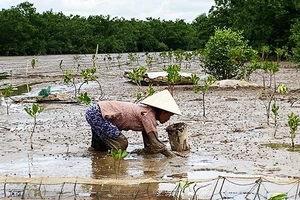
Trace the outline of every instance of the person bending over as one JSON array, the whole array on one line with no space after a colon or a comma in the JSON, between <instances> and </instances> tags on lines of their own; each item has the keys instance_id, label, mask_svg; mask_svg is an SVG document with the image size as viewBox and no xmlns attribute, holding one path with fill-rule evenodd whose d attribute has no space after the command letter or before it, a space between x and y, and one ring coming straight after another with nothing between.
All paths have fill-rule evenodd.
<instances>
[{"instance_id":1,"label":"person bending over","mask_svg":"<svg viewBox=\"0 0 300 200\"><path fill-rule=\"evenodd\" d=\"M129 102L115 101L101 101L90 106L86 112L86 121L90 124L92 132L92 139L91 146L98 151L107 151L111 149L119 149L126 150L128 145L128 141L121 131L126 131L130 130L135 131L141 131L144 144L144 152L150 154L161 153L168 157L175 155L158 139L157 124L157 120L162 124L168 121L172 115L176 114L181 115L180 109L167 89L152 95L141 101L141 104L137 104Z\"/></svg>"}]
</instances>

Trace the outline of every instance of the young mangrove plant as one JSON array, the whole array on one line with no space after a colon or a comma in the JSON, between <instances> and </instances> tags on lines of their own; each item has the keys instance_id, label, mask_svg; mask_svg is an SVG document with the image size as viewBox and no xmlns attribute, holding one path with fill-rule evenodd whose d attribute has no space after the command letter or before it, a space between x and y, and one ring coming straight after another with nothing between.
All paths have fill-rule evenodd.
<instances>
[{"instance_id":1,"label":"young mangrove plant","mask_svg":"<svg viewBox=\"0 0 300 200\"><path fill-rule=\"evenodd\" d=\"M175 51L174 52L174 56L177 64L181 67L183 59L184 59L184 51L182 50L177 50Z\"/></svg>"},{"instance_id":2,"label":"young mangrove plant","mask_svg":"<svg viewBox=\"0 0 300 200\"><path fill-rule=\"evenodd\" d=\"M113 158L114 162L114 166L116 178L117 180L119 173L120 165L120 161L125 158L128 154L129 153L125 150L120 149L116 150L117 149L112 149L111 152L111 154Z\"/></svg>"},{"instance_id":3,"label":"young mangrove plant","mask_svg":"<svg viewBox=\"0 0 300 200\"><path fill-rule=\"evenodd\" d=\"M73 85L74 89L74 94L75 98L77 98L77 94L80 94L81 88L84 84L88 84L90 80L91 81L95 81L98 83L100 92L100 97L102 97L103 93L101 84L100 83L97 79L98 78L95 74L96 72L96 68L92 67L93 68L82 69L81 72L81 77L83 80L81 84L79 86L77 90L77 87L76 82L80 81L79 80L77 81L75 80L75 76L73 70L66 70L64 80L65 83L70 83Z\"/></svg>"},{"instance_id":4,"label":"young mangrove plant","mask_svg":"<svg viewBox=\"0 0 300 200\"><path fill-rule=\"evenodd\" d=\"M36 67L37 63L37 59L36 58L32 58L31 61L31 67L34 68Z\"/></svg>"},{"instance_id":5,"label":"young mangrove plant","mask_svg":"<svg viewBox=\"0 0 300 200\"><path fill-rule=\"evenodd\" d=\"M185 52L183 53L184 59L186 62L186 69L191 67L191 62L193 55L193 53L189 52Z\"/></svg>"},{"instance_id":6,"label":"young mangrove plant","mask_svg":"<svg viewBox=\"0 0 300 200\"><path fill-rule=\"evenodd\" d=\"M99 89L101 92L101 96L102 94L102 87L99 81L97 79L99 78L95 75L96 71L96 68L89 68L81 70L81 76L83 79L83 81L78 88L78 93L80 93L81 88L84 84L88 84L90 80L91 81L96 81L98 83Z\"/></svg>"},{"instance_id":7,"label":"young mangrove plant","mask_svg":"<svg viewBox=\"0 0 300 200\"><path fill-rule=\"evenodd\" d=\"M258 93L259 97L259 98L263 103L265 107L266 111L267 124L270 125L270 121L271 117L270 118L271 111L273 112L274 116L275 116L274 121L276 120L275 128L277 125L277 120L276 118L278 114L275 112L278 112L279 108L276 107L278 106L276 103L276 93L283 94L287 93L288 92L288 88L283 84L279 84L279 85L277 88L269 90L270 91L260 92ZM273 105L272 103L273 101ZM275 133L276 135L276 132Z\"/></svg>"},{"instance_id":8,"label":"young mangrove plant","mask_svg":"<svg viewBox=\"0 0 300 200\"><path fill-rule=\"evenodd\" d=\"M143 94L141 86L141 81L142 81L145 74L147 70L144 66L141 66L137 68L133 68L133 70L129 73L129 77L133 83L137 84L138 88L136 96L137 101L139 101L143 96Z\"/></svg>"},{"instance_id":9,"label":"young mangrove plant","mask_svg":"<svg viewBox=\"0 0 300 200\"><path fill-rule=\"evenodd\" d=\"M12 100L11 97L11 95L13 91L14 87L13 88L12 84L10 84L2 90L1 93L0 98L2 94L3 98L4 96L4 100L6 105L6 112L8 116L9 114L9 109L11 105L10 100Z\"/></svg>"},{"instance_id":10,"label":"young mangrove plant","mask_svg":"<svg viewBox=\"0 0 300 200\"><path fill-rule=\"evenodd\" d=\"M276 103L276 99L274 94L274 104L273 102L271 110L274 116L274 125L275 129L274 132L274 136L275 138L276 134L278 126L277 117L278 119L279 112L278 112L280 107ZM288 92L288 88L283 84L280 84L277 89L277 93L282 94L284 94Z\"/></svg>"},{"instance_id":11,"label":"young mangrove plant","mask_svg":"<svg viewBox=\"0 0 300 200\"><path fill-rule=\"evenodd\" d=\"M274 193L275 194L272 194L270 198L267 199L269 200L284 200L288 198L287 194L283 193Z\"/></svg>"},{"instance_id":12,"label":"young mangrove plant","mask_svg":"<svg viewBox=\"0 0 300 200\"><path fill-rule=\"evenodd\" d=\"M74 57L73 55L73 61L74 67L76 67L77 71L78 73L80 69L80 65L81 66L79 62L80 56L79 55L75 55Z\"/></svg>"},{"instance_id":13,"label":"young mangrove plant","mask_svg":"<svg viewBox=\"0 0 300 200\"><path fill-rule=\"evenodd\" d=\"M203 117L206 117L205 102L205 96L207 92L213 83L217 82L216 81L215 77L210 75L206 78L205 78L202 89L202 101L203 113ZM198 83L200 79L198 75L194 74L192 74L190 78L193 84L193 89L194 93L198 93L200 89Z\"/></svg>"},{"instance_id":14,"label":"young mangrove plant","mask_svg":"<svg viewBox=\"0 0 300 200\"><path fill-rule=\"evenodd\" d=\"M181 67L178 65L168 65L166 68L165 66L163 70L167 72L167 77L168 89L172 95L173 97L174 93L174 88L175 84L181 80L181 74L180 76Z\"/></svg>"},{"instance_id":15,"label":"young mangrove plant","mask_svg":"<svg viewBox=\"0 0 300 200\"><path fill-rule=\"evenodd\" d=\"M174 191L174 196L176 200L180 200L184 199L182 197L182 193L183 193L186 191L184 190L190 187L190 185L194 184L194 182L186 181L180 181L173 191L172 194Z\"/></svg>"},{"instance_id":16,"label":"young mangrove plant","mask_svg":"<svg viewBox=\"0 0 300 200\"><path fill-rule=\"evenodd\" d=\"M174 54L173 53L175 52L171 51L168 51L167 54L167 56L169 64L171 64L173 62L172 59Z\"/></svg>"},{"instance_id":17,"label":"young mangrove plant","mask_svg":"<svg viewBox=\"0 0 300 200\"><path fill-rule=\"evenodd\" d=\"M89 105L91 103L91 99L88 95L86 91L85 93L81 93L79 97L78 95L78 98L77 98L79 102L84 103L82 104Z\"/></svg>"},{"instance_id":18,"label":"young mangrove plant","mask_svg":"<svg viewBox=\"0 0 300 200\"><path fill-rule=\"evenodd\" d=\"M71 83L73 85L74 89L74 95L76 99L77 95L77 89L76 85L75 78L73 70L67 70L65 71L64 82L67 84Z\"/></svg>"},{"instance_id":19,"label":"young mangrove plant","mask_svg":"<svg viewBox=\"0 0 300 200\"><path fill-rule=\"evenodd\" d=\"M293 112L288 115L288 124L290 128L290 134L292 146L293 151L295 146L294 144L294 140L296 136L296 134L300 120L299 116L293 113Z\"/></svg>"},{"instance_id":20,"label":"young mangrove plant","mask_svg":"<svg viewBox=\"0 0 300 200\"><path fill-rule=\"evenodd\" d=\"M118 64L119 69L121 66L121 64L122 54L119 53L116 57Z\"/></svg>"},{"instance_id":21,"label":"young mangrove plant","mask_svg":"<svg viewBox=\"0 0 300 200\"><path fill-rule=\"evenodd\" d=\"M136 53L132 53L130 52L127 57L129 61L129 65L131 65L135 62L138 63L138 55Z\"/></svg>"},{"instance_id":22,"label":"young mangrove plant","mask_svg":"<svg viewBox=\"0 0 300 200\"><path fill-rule=\"evenodd\" d=\"M33 127L32 131L30 135L31 149L33 149L33 145L32 140L33 134L35 130L37 124L37 120L36 120L38 115L42 112L43 112L44 108L45 107L40 106L39 104L33 103L31 107L26 106L24 109L28 115L29 115L33 118L34 122L33 123Z\"/></svg>"},{"instance_id":23,"label":"young mangrove plant","mask_svg":"<svg viewBox=\"0 0 300 200\"><path fill-rule=\"evenodd\" d=\"M161 51L159 55L161 59L161 63L165 63L165 61L167 57L167 52L165 51L162 52Z\"/></svg>"},{"instance_id":24,"label":"young mangrove plant","mask_svg":"<svg viewBox=\"0 0 300 200\"><path fill-rule=\"evenodd\" d=\"M149 54L147 54L146 57L146 63L149 70L151 70L153 62L153 56L152 56Z\"/></svg>"}]
</instances>

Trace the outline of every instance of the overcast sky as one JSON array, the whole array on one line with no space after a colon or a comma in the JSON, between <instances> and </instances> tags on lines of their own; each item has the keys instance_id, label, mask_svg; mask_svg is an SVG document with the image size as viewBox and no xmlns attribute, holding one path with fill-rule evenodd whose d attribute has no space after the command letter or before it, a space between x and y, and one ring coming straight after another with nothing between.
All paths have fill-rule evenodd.
<instances>
[{"instance_id":1,"label":"overcast sky","mask_svg":"<svg viewBox=\"0 0 300 200\"><path fill-rule=\"evenodd\" d=\"M191 22L199 15L205 13L207 14L209 10L214 4L214 0L28 0L28 2L33 3L38 13L51 10L56 13L61 11L65 15L69 16L70 14L83 16L87 17L91 15L109 15L112 17L124 17L125 19L129 19L133 18L143 20L147 17L158 18L168 20L184 19L187 22ZM0 0L0 5L1 9L9 9L27 0Z\"/></svg>"}]
</instances>

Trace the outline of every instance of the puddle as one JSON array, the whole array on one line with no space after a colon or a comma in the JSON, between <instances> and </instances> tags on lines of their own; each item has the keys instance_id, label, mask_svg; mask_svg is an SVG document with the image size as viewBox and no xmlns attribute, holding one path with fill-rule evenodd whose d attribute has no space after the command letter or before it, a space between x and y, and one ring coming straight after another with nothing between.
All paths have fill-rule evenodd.
<instances>
[{"instance_id":1,"label":"puddle","mask_svg":"<svg viewBox=\"0 0 300 200\"><path fill-rule=\"evenodd\" d=\"M27 93L29 93L31 90L31 86L35 84L23 84L25 85L21 85L16 87L15 86L10 96L16 96L21 95ZM2 85L2 89L1 87L0 92L2 92L6 86L3 87Z\"/></svg>"},{"instance_id":2,"label":"puddle","mask_svg":"<svg viewBox=\"0 0 300 200\"><path fill-rule=\"evenodd\" d=\"M300 152L300 145L295 144L294 149L293 149L291 144L279 143L269 143L265 144L262 144L262 146L264 146L274 149L281 149L294 152Z\"/></svg>"},{"instance_id":3,"label":"puddle","mask_svg":"<svg viewBox=\"0 0 300 200\"><path fill-rule=\"evenodd\" d=\"M35 153L32 158L25 158L18 154L11 155L15 158L0 164L0 174L15 177L34 177L79 177L89 179L111 179L128 180L128 184L124 185L106 184L85 184L65 183L62 185L43 185L43 197L48 196L57 198L59 193L61 199L77 196L84 197L84 199L152 199L178 199L180 188L178 188L180 181L195 182L190 184L181 195L181 199L192 199L196 194L198 199L225 199L227 198L239 200L246 199L254 199L256 194L263 198L277 192L288 192L290 197L297 193L295 186L290 183L283 186L261 178L261 180L250 175L235 174L230 172L213 170L189 170L188 168L180 174L171 174L161 177L162 174L169 172L166 168L171 162L167 159L153 156L145 157L131 153L125 160L121 160L119 170L116 177L113 158L110 155L96 152L86 152L79 156L79 154L73 155L62 154L50 156L43 156ZM14 188L4 192L0 182L0 197L18 194L21 200L21 195L25 186L21 184L8 184L5 188ZM214 161L207 159L194 157L186 160L186 164L195 167L197 162L197 167L204 167L210 165L214 165ZM26 194L29 199L36 195L37 191L40 186L34 185L27 188ZM146 180L150 178L158 180L162 182L150 183L131 184L131 180L142 179ZM177 163L175 159L173 163Z\"/></svg>"}]
</instances>

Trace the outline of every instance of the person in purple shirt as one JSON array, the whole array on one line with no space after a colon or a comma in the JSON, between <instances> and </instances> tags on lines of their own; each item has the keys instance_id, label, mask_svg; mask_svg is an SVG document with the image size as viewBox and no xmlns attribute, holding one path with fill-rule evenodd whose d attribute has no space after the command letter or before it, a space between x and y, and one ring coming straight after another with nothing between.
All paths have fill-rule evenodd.
<instances>
[{"instance_id":1,"label":"person in purple shirt","mask_svg":"<svg viewBox=\"0 0 300 200\"><path fill-rule=\"evenodd\" d=\"M135 131L141 131L144 143L144 152L152 154L161 153L168 157L170 156L174 156L158 138L157 125L157 120L162 124L168 121L172 115L176 114L181 115L180 109L167 89L162 91L154 94L141 101L141 104L137 104L129 102L115 101L101 101L95 104L93 104L86 110L86 121L90 124L92 131L92 142L91 146L98 151L107 151L111 149L119 149L126 150L128 145L128 139L122 134L122 130L126 131L130 130Z\"/></svg>"}]
</instances>

